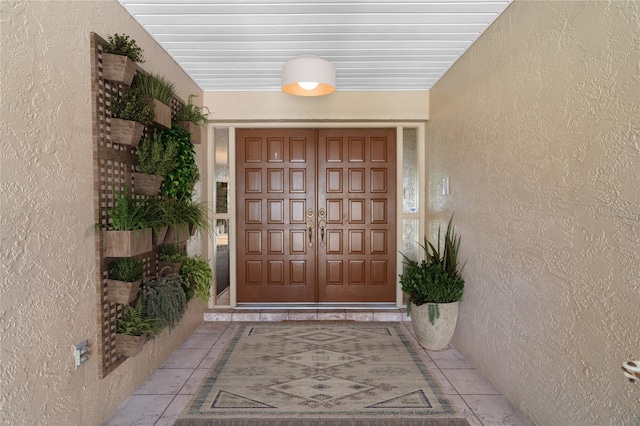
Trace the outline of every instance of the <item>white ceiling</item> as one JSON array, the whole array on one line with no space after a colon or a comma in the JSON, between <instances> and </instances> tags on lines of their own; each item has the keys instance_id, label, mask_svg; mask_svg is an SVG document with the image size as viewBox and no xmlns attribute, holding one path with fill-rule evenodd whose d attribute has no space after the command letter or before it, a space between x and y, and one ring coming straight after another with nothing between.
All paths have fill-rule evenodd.
<instances>
[{"instance_id":1,"label":"white ceiling","mask_svg":"<svg viewBox=\"0 0 640 426\"><path fill-rule=\"evenodd\" d=\"M288 60L303 54L315 54L333 63L336 68L336 91L428 91L465 51L507 7L513 0L401 0L397 1L359 0L118 0L125 8L162 46L204 91L280 91L280 68Z\"/></svg>"}]
</instances>

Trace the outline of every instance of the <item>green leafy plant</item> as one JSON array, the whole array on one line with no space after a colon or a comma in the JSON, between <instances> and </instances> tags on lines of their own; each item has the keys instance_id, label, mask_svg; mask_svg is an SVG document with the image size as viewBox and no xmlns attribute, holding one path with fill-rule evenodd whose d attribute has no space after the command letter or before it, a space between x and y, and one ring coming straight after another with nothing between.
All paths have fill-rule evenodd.
<instances>
[{"instance_id":1,"label":"green leafy plant","mask_svg":"<svg viewBox=\"0 0 640 426\"><path fill-rule=\"evenodd\" d=\"M143 53L143 49L137 45L136 39L132 39L127 35L117 33L108 37L108 42L104 47L106 53L126 56L133 61L137 63L144 63Z\"/></svg>"},{"instance_id":2,"label":"green leafy plant","mask_svg":"<svg viewBox=\"0 0 640 426\"><path fill-rule=\"evenodd\" d=\"M159 260L166 262L173 262L171 263L183 262L187 257L183 249L179 245L173 244L166 244L159 247Z\"/></svg>"},{"instance_id":3,"label":"green leafy plant","mask_svg":"<svg viewBox=\"0 0 640 426\"><path fill-rule=\"evenodd\" d=\"M143 278L144 270L143 264L137 258L119 258L111 264L109 270L109 279L128 282L134 282Z\"/></svg>"},{"instance_id":4,"label":"green leafy plant","mask_svg":"<svg viewBox=\"0 0 640 426\"><path fill-rule=\"evenodd\" d=\"M173 167L165 177L162 188L162 194L174 197L191 197L193 183L199 178L199 174L195 159L195 151L193 143L191 141L191 135L175 123L172 123L172 129L163 131L168 135L176 142L178 152Z\"/></svg>"},{"instance_id":5,"label":"green leafy plant","mask_svg":"<svg viewBox=\"0 0 640 426\"><path fill-rule=\"evenodd\" d=\"M180 271L180 275L183 276L185 283L193 296L193 293L203 301L208 301L210 296L210 290L213 279L213 275L209 264L199 256L196 256L192 258L186 258L182 263L182 267Z\"/></svg>"},{"instance_id":6,"label":"green leafy plant","mask_svg":"<svg viewBox=\"0 0 640 426\"><path fill-rule=\"evenodd\" d=\"M189 95L188 99L188 103L183 105L177 109L176 116L176 121L188 121L193 123L198 126L202 126L207 123L208 115L211 113L207 107L198 107L192 103L192 99L196 95ZM204 112L206 109L206 113Z\"/></svg>"},{"instance_id":7,"label":"green leafy plant","mask_svg":"<svg viewBox=\"0 0 640 426\"><path fill-rule=\"evenodd\" d=\"M186 310L186 297L182 287L183 278L177 274L171 274L161 277L154 277L143 283L141 295L143 303L143 312L146 316L157 319L163 327L174 328L182 318Z\"/></svg>"},{"instance_id":8,"label":"green leafy plant","mask_svg":"<svg viewBox=\"0 0 640 426\"><path fill-rule=\"evenodd\" d=\"M123 231L132 230L138 230L146 228L150 226L148 220L148 205L146 201L142 199L136 199L130 192L127 187L123 193L115 191L115 203L113 208L106 210L111 223L106 229Z\"/></svg>"},{"instance_id":9,"label":"green leafy plant","mask_svg":"<svg viewBox=\"0 0 640 426\"><path fill-rule=\"evenodd\" d=\"M159 75L138 73L134 78L131 86L138 89L144 94L150 97L157 99L166 105L171 106L171 103L174 96L174 85L163 77Z\"/></svg>"},{"instance_id":10,"label":"green leafy plant","mask_svg":"<svg viewBox=\"0 0 640 426\"><path fill-rule=\"evenodd\" d=\"M124 92L122 97L112 97L110 112L113 118L117 118L125 120L135 121L148 126L155 118L154 106L151 98L143 93L138 89L130 88Z\"/></svg>"},{"instance_id":11,"label":"green leafy plant","mask_svg":"<svg viewBox=\"0 0 640 426\"><path fill-rule=\"evenodd\" d=\"M136 152L138 159L137 171L144 173L165 177L174 166L177 153L177 144L173 138L169 135L165 134L165 132L156 130L151 136L143 139L137 148Z\"/></svg>"},{"instance_id":12,"label":"green leafy plant","mask_svg":"<svg viewBox=\"0 0 640 426\"><path fill-rule=\"evenodd\" d=\"M455 302L460 300L463 294L464 286L464 281L460 275L464 266L458 270L458 255L460 244L460 236L456 235L451 215L444 238L444 247L441 249L441 229L438 227L438 237L436 246L425 237L424 244L419 246L424 250L425 260L418 262L401 253L404 258L404 269L400 277L402 291L408 295L409 301L407 308L410 313L411 304L420 305L427 303L434 304L429 306L429 318L432 325L439 316L438 304Z\"/></svg>"},{"instance_id":13,"label":"green leafy plant","mask_svg":"<svg viewBox=\"0 0 640 426\"><path fill-rule=\"evenodd\" d=\"M117 320L116 327L116 333L134 336L141 336L145 334L156 335L161 329L161 325L158 319L144 315L142 302L139 298L135 306L127 306L124 308L122 318Z\"/></svg>"}]
</instances>

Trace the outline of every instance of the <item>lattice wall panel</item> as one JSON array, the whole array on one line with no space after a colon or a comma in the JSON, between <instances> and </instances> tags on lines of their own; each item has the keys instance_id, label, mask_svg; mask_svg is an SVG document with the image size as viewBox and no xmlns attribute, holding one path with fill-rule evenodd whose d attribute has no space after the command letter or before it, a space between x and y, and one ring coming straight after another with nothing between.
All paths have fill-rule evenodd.
<instances>
[{"instance_id":1,"label":"lattice wall panel","mask_svg":"<svg viewBox=\"0 0 640 426\"><path fill-rule=\"evenodd\" d=\"M94 175L94 192L95 222L104 225L109 225L106 210L114 206L116 192L124 192L126 187L133 188L132 175L136 161L135 151L131 146L112 143L110 126L111 118L110 110L111 100L122 95L127 86L104 79L102 72L102 57L105 40L92 32L91 38L93 115ZM107 279L110 259L104 256L101 230L96 229L96 258L97 270L96 277L98 326L97 347L100 377L105 377L127 358L119 357L115 349L116 322L121 318L124 306L111 303L107 300ZM141 260L145 268L145 276L154 276L157 272L157 247L151 251L135 257ZM176 109L182 104L181 100L175 98L172 104L172 115L175 116ZM153 129L146 128L144 137ZM145 72L141 69L137 72Z\"/></svg>"}]
</instances>

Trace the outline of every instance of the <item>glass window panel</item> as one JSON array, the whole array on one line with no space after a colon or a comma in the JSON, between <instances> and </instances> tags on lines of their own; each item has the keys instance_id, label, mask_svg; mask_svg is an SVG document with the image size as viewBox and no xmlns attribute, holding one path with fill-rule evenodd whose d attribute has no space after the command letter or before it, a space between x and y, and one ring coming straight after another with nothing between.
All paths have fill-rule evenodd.
<instances>
[{"instance_id":1,"label":"glass window panel","mask_svg":"<svg viewBox=\"0 0 640 426\"><path fill-rule=\"evenodd\" d=\"M228 298L228 290L230 283L229 247L229 220L225 219L217 219L215 222L214 232L215 240L215 266L216 298L216 304L228 304L228 300L222 300L227 296Z\"/></svg>"},{"instance_id":2,"label":"glass window panel","mask_svg":"<svg viewBox=\"0 0 640 426\"><path fill-rule=\"evenodd\" d=\"M229 195L228 191L229 175L229 128L216 128L214 133L215 139L215 183L214 187L215 195L215 213L229 213Z\"/></svg>"},{"instance_id":3,"label":"glass window panel","mask_svg":"<svg viewBox=\"0 0 640 426\"><path fill-rule=\"evenodd\" d=\"M420 260L422 255L420 246L417 244L421 241L419 234L419 219L403 219L403 242L402 253L411 259L416 260Z\"/></svg>"},{"instance_id":4,"label":"glass window panel","mask_svg":"<svg viewBox=\"0 0 640 426\"><path fill-rule=\"evenodd\" d=\"M417 129L405 128L403 130L403 184L404 188L403 201L403 213L418 213L419 178L418 169Z\"/></svg>"}]
</instances>

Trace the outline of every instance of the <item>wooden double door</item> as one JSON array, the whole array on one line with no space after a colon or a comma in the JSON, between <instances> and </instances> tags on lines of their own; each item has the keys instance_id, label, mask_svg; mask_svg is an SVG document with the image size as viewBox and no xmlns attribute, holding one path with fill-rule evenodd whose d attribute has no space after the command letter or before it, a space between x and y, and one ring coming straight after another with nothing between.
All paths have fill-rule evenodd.
<instances>
[{"instance_id":1,"label":"wooden double door","mask_svg":"<svg viewBox=\"0 0 640 426\"><path fill-rule=\"evenodd\" d=\"M396 154L395 129L238 129L236 135L237 171L237 222L238 226L237 271L237 301L246 303L281 302L394 302L396 292Z\"/></svg>"}]
</instances>

